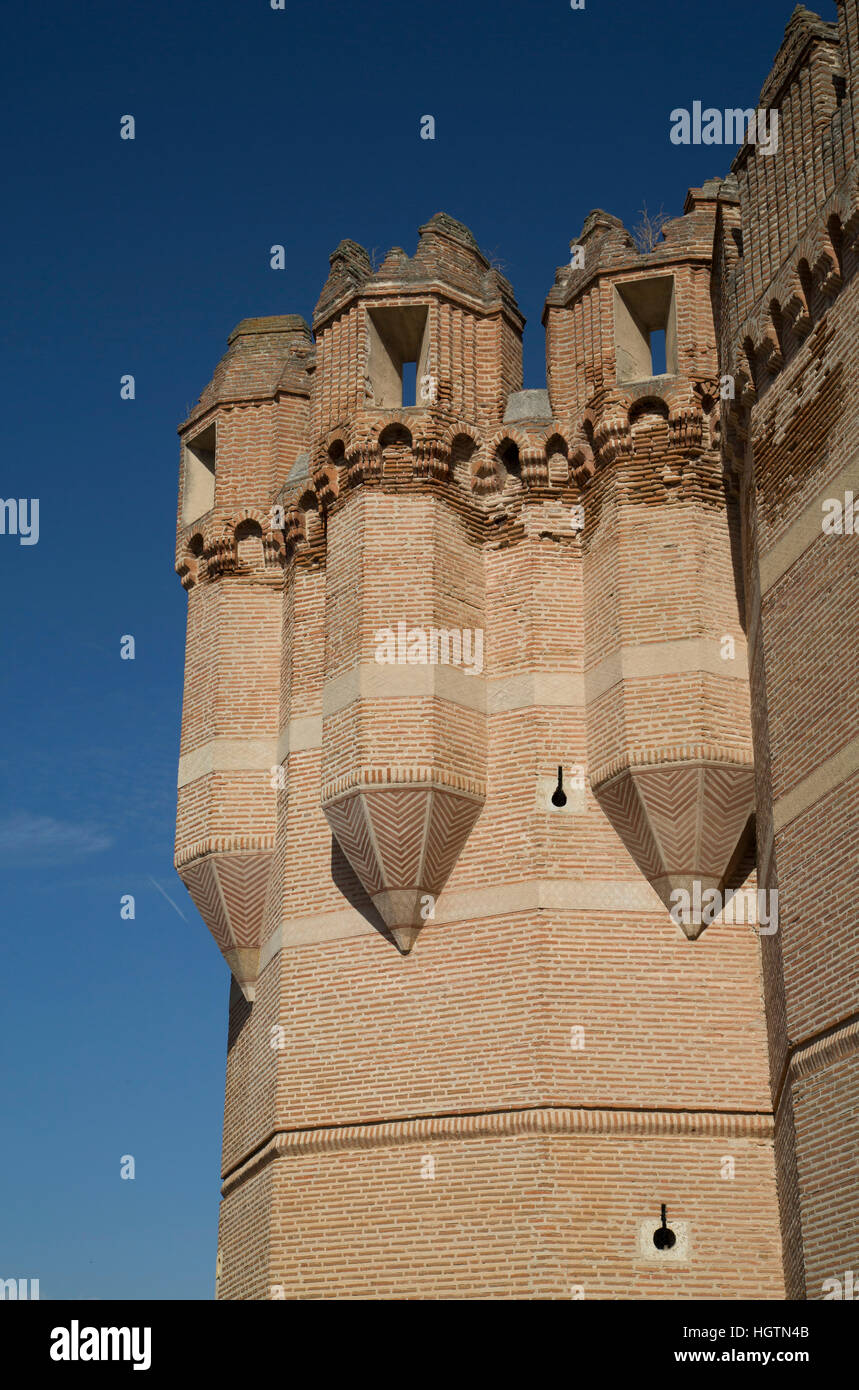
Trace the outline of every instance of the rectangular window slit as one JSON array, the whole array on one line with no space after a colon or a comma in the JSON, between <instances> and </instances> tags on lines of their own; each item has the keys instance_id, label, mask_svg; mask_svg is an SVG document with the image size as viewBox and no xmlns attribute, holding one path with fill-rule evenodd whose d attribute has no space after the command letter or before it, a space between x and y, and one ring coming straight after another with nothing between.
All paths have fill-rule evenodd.
<instances>
[{"instance_id":1,"label":"rectangular window slit","mask_svg":"<svg viewBox=\"0 0 859 1390\"><path fill-rule=\"evenodd\" d=\"M405 408L418 404L416 391L417 383L417 361L405 361L402 365L402 403Z\"/></svg>"},{"instance_id":2,"label":"rectangular window slit","mask_svg":"<svg viewBox=\"0 0 859 1390\"><path fill-rule=\"evenodd\" d=\"M665 374L667 370L666 363L666 334L664 329L657 329L650 332L651 365L651 375L656 376Z\"/></svg>"}]
</instances>

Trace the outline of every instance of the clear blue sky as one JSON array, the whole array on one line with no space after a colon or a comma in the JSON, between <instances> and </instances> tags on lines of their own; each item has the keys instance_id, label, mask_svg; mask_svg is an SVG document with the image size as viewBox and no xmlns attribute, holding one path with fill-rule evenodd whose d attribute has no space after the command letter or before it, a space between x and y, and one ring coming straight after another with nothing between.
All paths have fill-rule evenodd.
<instances>
[{"instance_id":1,"label":"clear blue sky","mask_svg":"<svg viewBox=\"0 0 859 1390\"><path fill-rule=\"evenodd\" d=\"M632 224L642 203L679 215L687 187L728 169L733 149L672 146L668 112L697 100L717 107L754 105L793 7L780 1L588 0L583 12L560 0L325 3L293 0L274 12L268 0L89 0L85 5L15 6L6 21L3 85L4 284L0 497L40 498L39 544L0 535L0 870L2 1074L0 1109L0 1278L40 1278L42 1298L210 1298L214 1287L228 970L171 866L186 600L172 567L179 449L174 430L209 379L233 326L244 316L301 312L309 321L335 245L346 236L383 252L396 243L413 253L419 225L441 209L469 224L483 250L503 263L527 318L525 386L544 386L542 301L590 209L601 206ZM271 244L286 245L286 271L269 269ZM120 920L120 895L136 895L136 920ZM436 116L436 141L419 139L421 115ZM120 400L120 376L135 374L136 400ZM121 635L136 637L136 661L120 661ZM136 1157L135 1181L119 1179L121 1155ZM122 115L135 115L136 140L119 139Z\"/></svg>"}]
</instances>

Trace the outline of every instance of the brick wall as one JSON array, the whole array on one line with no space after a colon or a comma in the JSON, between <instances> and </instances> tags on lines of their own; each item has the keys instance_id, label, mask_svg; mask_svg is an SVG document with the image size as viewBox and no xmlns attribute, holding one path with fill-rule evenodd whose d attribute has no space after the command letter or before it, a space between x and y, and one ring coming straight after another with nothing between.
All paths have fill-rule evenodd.
<instances>
[{"instance_id":1,"label":"brick wall","mask_svg":"<svg viewBox=\"0 0 859 1390\"><path fill-rule=\"evenodd\" d=\"M548 394L521 393L521 318L511 290L462 225L440 213L423 226L414 257L395 247L377 270L356 242L339 243L310 329L294 316L243 321L181 436L218 424L213 508L177 526L177 567L190 596L176 863L233 972L227 1069L219 1298L409 1297L770 1298L819 1296L822 1279L856 1266L856 962L847 867L857 852L857 684L848 677L857 642L855 537L824 535L814 509L852 476L855 361L854 75L859 64L857 0L842 0L838 27L797 11L763 93L783 114L778 155L742 150L729 177L694 190L654 251L641 255L616 217L595 211L581 230L584 266L559 268L545 308ZM669 890L700 879L721 889L779 888L778 932L767 936L730 917L690 932L669 915ZM631 382L619 371L617 293L653 313L671 276L676 349L667 374ZM378 630L400 624L482 632L483 668L375 660ZM434 399L380 407L370 321L389 325L391 360L412 351L425 312L420 364L434 383ZM663 1202L680 1236L675 1253L660 1256L650 1239ZM735 399L720 401L722 376L734 377Z\"/></svg>"},{"instance_id":2,"label":"brick wall","mask_svg":"<svg viewBox=\"0 0 859 1390\"><path fill-rule=\"evenodd\" d=\"M806 11L796 11L759 103L781 109L781 139L777 155L766 157L746 146L735 162L743 253L730 271L722 264L722 357L741 383L731 422L729 457L742 502L757 779L759 863L764 881L779 890L779 939L763 948L788 1291L792 1297L821 1298L824 1278L840 1277L859 1260L859 1169L857 1165L856 1042L859 1031L859 962L851 876L859 837L857 809L859 697L855 655L859 650L859 536L824 532L825 500L859 492L856 456L857 360L856 235L859 225L855 161L857 22L856 0L841 0L838 26L824 23Z\"/></svg>"}]
</instances>

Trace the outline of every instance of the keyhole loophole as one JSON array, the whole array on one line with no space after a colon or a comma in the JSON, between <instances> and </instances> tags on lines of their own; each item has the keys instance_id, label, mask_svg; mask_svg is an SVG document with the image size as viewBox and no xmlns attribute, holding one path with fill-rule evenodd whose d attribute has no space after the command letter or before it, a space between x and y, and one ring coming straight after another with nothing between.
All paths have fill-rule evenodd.
<instances>
[{"instance_id":1,"label":"keyhole loophole","mask_svg":"<svg viewBox=\"0 0 859 1390\"><path fill-rule=\"evenodd\" d=\"M558 768L558 781L556 789L552 795L551 801L554 806L560 808L566 805L567 801L566 795L563 789L563 769L561 765Z\"/></svg>"},{"instance_id":2,"label":"keyhole loophole","mask_svg":"<svg viewBox=\"0 0 859 1390\"><path fill-rule=\"evenodd\" d=\"M669 1250L676 1244L676 1234L667 1226L666 1211L666 1204L661 1204L661 1224L654 1233L653 1238L654 1246L659 1250Z\"/></svg>"}]
</instances>

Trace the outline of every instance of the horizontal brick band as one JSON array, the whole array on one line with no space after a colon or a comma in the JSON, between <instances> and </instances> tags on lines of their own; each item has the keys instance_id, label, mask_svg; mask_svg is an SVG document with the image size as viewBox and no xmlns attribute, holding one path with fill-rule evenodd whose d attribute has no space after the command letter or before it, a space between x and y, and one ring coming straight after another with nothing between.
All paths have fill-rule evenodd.
<instances>
[{"instance_id":1,"label":"horizontal brick band","mask_svg":"<svg viewBox=\"0 0 859 1390\"><path fill-rule=\"evenodd\" d=\"M217 772L250 771L269 773L271 768L282 764L291 752L298 752L320 747L322 742L322 715L293 717L280 731L277 739L267 738L215 737L179 758L178 787L182 788L201 777Z\"/></svg>"},{"instance_id":2,"label":"horizontal brick band","mask_svg":"<svg viewBox=\"0 0 859 1390\"><path fill-rule=\"evenodd\" d=\"M322 803L326 804L349 790L360 787L431 785L453 791L480 801L485 800L485 783L427 765L386 767L359 767L351 769L348 773L325 784L322 789Z\"/></svg>"},{"instance_id":3,"label":"horizontal brick band","mask_svg":"<svg viewBox=\"0 0 859 1390\"><path fill-rule=\"evenodd\" d=\"M822 1070L834 1062L859 1051L859 1017L854 1017L811 1041L798 1044L793 1050L788 1066L791 1080L796 1080Z\"/></svg>"},{"instance_id":4,"label":"horizontal brick band","mask_svg":"<svg viewBox=\"0 0 859 1390\"><path fill-rule=\"evenodd\" d=\"M774 1119L770 1113L719 1111L664 1111L552 1107L477 1114L418 1117L383 1123L278 1131L224 1175L222 1190L225 1195L265 1164L279 1158L322 1152L395 1147L418 1143L456 1141L486 1137L501 1138L536 1135L614 1135L622 1137L658 1136L671 1137L772 1139Z\"/></svg>"},{"instance_id":5,"label":"horizontal brick band","mask_svg":"<svg viewBox=\"0 0 859 1390\"><path fill-rule=\"evenodd\" d=\"M177 869L194 860L211 854L260 853L273 851L275 844L275 835L270 833L211 836L194 842L175 851L174 865Z\"/></svg>"},{"instance_id":6,"label":"horizontal brick band","mask_svg":"<svg viewBox=\"0 0 859 1390\"><path fill-rule=\"evenodd\" d=\"M583 709L585 704L584 677L580 671L558 672L531 670L510 675L489 677L486 682L486 708L488 714L499 714L536 707Z\"/></svg>"},{"instance_id":7,"label":"horizontal brick band","mask_svg":"<svg viewBox=\"0 0 859 1390\"><path fill-rule=\"evenodd\" d=\"M706 743L674 745L662 748L631 749L603 764L590 774L591 786L597 786L631 767L653 766L662 764L699 762L716 764L725 763L742 766L753 766L754 760L752 751Z\"/></svg>"},{"instance_id":8,"label":"horizontal brick band","mask_svg":"<svg viewBox=\"0 0 859 1390\"><path fill-rule=\"evenodd\" d=\"M322 743L322 715L307 715L293 717L280 731L277 742L276 761L278 765L282 764L290 754L320 748Z\"/></svg>"}]
</instances>

